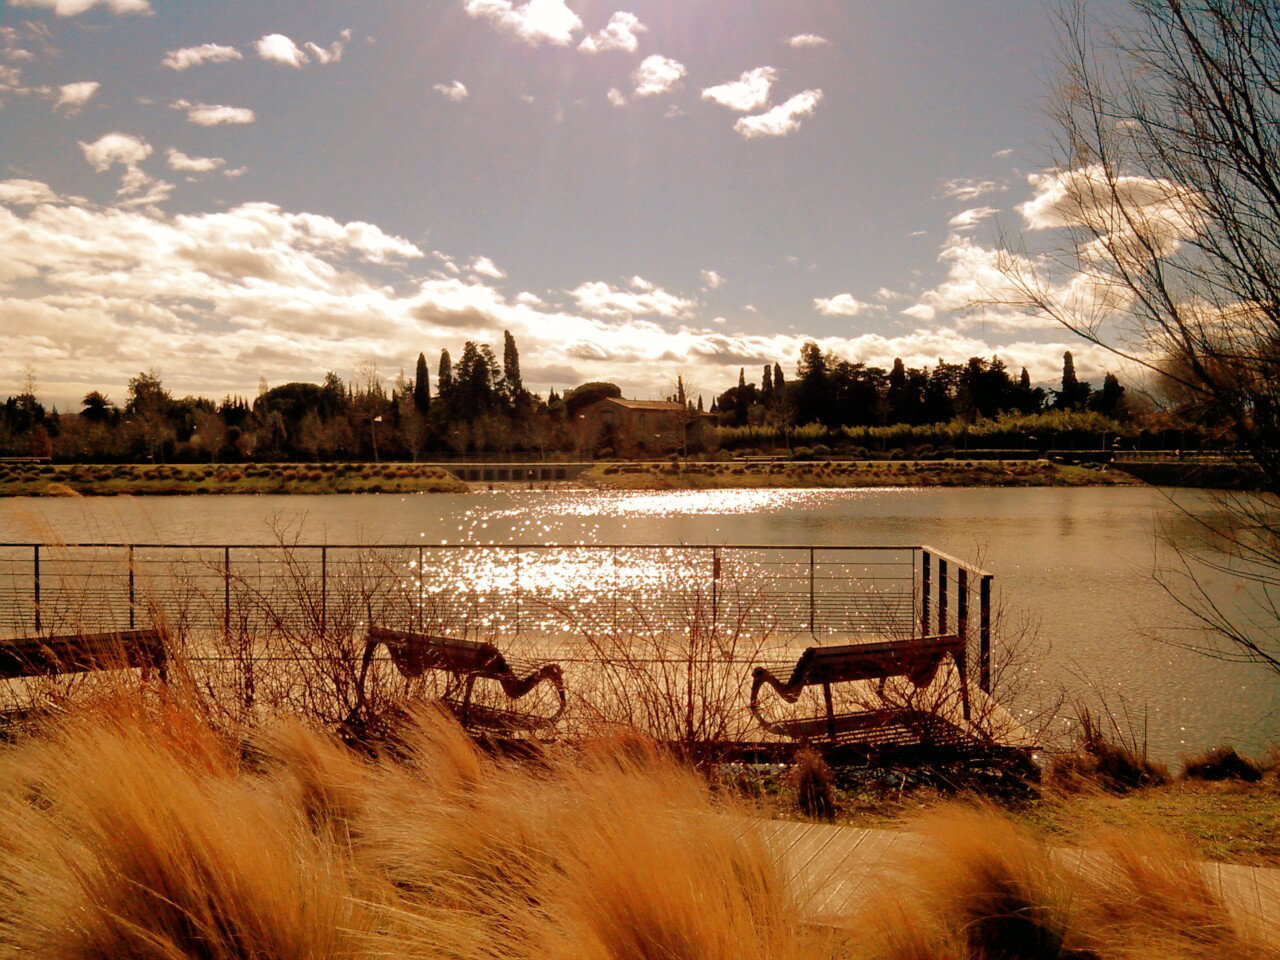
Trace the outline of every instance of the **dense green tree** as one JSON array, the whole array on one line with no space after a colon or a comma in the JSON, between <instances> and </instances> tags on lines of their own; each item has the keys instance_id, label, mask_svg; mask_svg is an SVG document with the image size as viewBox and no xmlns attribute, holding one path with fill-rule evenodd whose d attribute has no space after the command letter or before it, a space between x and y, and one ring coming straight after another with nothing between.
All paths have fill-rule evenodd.
<instances>
[{"instance_id":1,"label":"dense green tree","mask_svg":"<svg viewBox=\"0 0 1280 960\"><path fill-rule=\"evenodd\" d=\"M438 365L437 380L437 396L443 400L447 400L452 392L454 381L453 369L448 349L442 349Z\"/></svg>"},{"instance_id":2,"label":"dense green tree","mask_svg":"<svg viewBox=\"0 0 1280 960\"><path fill-rule=\"evenodd\" d=\"M796 422L800 424L829 422L832 409L827 359L814 341L807 341L801 348L797 371L797 382L795 388Z\"/></svg>"}]
</instances>

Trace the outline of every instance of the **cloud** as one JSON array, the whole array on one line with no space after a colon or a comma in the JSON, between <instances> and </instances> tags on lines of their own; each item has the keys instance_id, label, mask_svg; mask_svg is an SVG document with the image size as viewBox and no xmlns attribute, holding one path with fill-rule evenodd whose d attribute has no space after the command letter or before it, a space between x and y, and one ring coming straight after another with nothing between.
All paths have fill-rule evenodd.
<instances>
[{"instance_id":1,"label":"cloud","mask_svg":"<svg viewBox=\"0 0 1280 960\"><path fill-rule=\"evenodd\" d=\"M696 302L670 293L637 276L630 279L629 289L615 287L601 281L584 283L569 293L577 302L580 309L590 314L607 317L642 317L655 315L675 319L684 319L691 316L696 306Z\"/></svg>"},{"instance_id":2,"label":"cloud","mask_svg":"<svg viewBox=\"0 0 1280 960\"><path fill-rule=\"evenodd\" d=\"M612 14L606 26L598 34L586 36L579 45L577 49L590 54L619 50L631 53L635 52L638 46L638 33L647 32L647 28L636 15L622 10Z\"/></svg>"},{"instance_id":3,"label":"cloud","mask_svg":"<svg viewBox=\"0 0 1280 960\"><path fill-rule=\"evenodd\" d=\"M100 87L100 83L89 81L66 84L59 87L59 97L55 104L55 109L65 107L72 113L76 112L91 99Z\"/></svg>"},{"instance_id":4,"label":"cloud","mask_svg":"<svg viewBox=\"0 0 1280 960\"><path fill-rule=\"evenodd\" d=\"M954 178L943 183L943 194L948 197L952 197L964 202L970 201L986 194L1005 191L1007 186L991 180L978 180L970 178Z\"/></svg>"},{"instance_id":5,"label":"cloud","mask_svg":"<svg viewBox=\"0 0 1280 960\"><path fill-rule=\"evenodd\" d=\"M625 94L617 88L613 87L608 90L606 94L606 98L610 104L616 107L625 107L629 101Z\"/></svg>"},{"instance_id":6,"label":"cloud","mask_svg":"<svg viewBox=\"0 0 1280 960\"><path fill-rule=\"evenodd\" d=\"M829 41L825 38L819 35L813 34L799 34L789 38L788 43L791 47L798 48L824 46L829 45Z\"/></svg>"},{"instance_id":7,"label":"cloud","mask_svg":"<svg viewBox=\"0 0 1280 960\"><path fill-rule=\"evenodd\" d=\"M935 317L936 313L936 309L926 304L920 303L902 310L900 314L925 322L931 322Z\"/></svg>"},{"instance_id":8,"label":"cloud","mask_svg":"<svg viewBox=\"0 0 1280 960\"><path fill-rule=\"evenodd\" d=\"M996 208L984 206L965 210L949 219L949 226L959 230L969 229L1000 211Z\"/></svg>"},{"instance_id":9,"label":"cloud","mask_svg":"<svg viewBox=\"0 0 1280 960\"><path fill-rule=\"evenodd\" d=\"M134 168L152 154L152 147L142 139L119 132L113 132L105 135L91 144L79 142L86 159L97 172L106 172L113 166L118 164Z\"/></svg>"},{"instance_id":10,"label":"cloud","mask_svg":"<svg viewBox=\"0 0 1280 960\"><path fill-rule=\"evenodd\" d=\"M812 114L823 96L822 91L818 89L802 91L781 104L762 114L742 117L735 123L735 129L745 138L749 139L764 136L784 136L798 129L801 124L801 118Z\"/></svg>"},{"instance_id":11,"label":"cloud","mask_svg":"<svg viewBox=\"0 0 1280 960\"><path fill-rule=\"evenodd\" d=\"M725 279L714 270L702 270L701 275L704 285L708 288L713 290L718 288L724 284Z\"/></svg>"},{"instance_id":12,"label":"cloud","mask_svg":"<svg viewBox=\"0 0 1280 960\"><path fill-rule=\"evenodd\" d=\"M884 306L859 301L850 294L843 293L829 298L815 298L813 302L815 309L824 316L856 316L864 312L884 313Z\"/></svg>"},{"instance_id":13,"label":"cloud","mask_svg":"<svg viewBox=\"0 0 1280 960\"><path fill-rule=\"evenodd\" d=\"M171 146L166 152L166 162L170 168L179 171L199 173L211 172L223 166L225 162L224 158L208 157L191 157L179 151Z\"/></svg>"},{"instance_id":14,"label":"cloud","mask_svg":"<svg viewBox=\"0 0 1280 960\"><path fill-rule=\"evenodd\" d=\"M876 297L882 301L889 302L899 300L907 299L906 295L900 292L887 287L881 287L876 292Z\"/></svg>"},{"instance_id":15,"label":"cloud","mask_svg":"<svg viewBox=\"0 0 1280 960\"><path fill-rule=\"evenodd\" d=\"M518 6L510 0L466 0L464 8L469 17L488 19L502 30L513 34L532 45L547 43L563 46L572 42L574 32L583 28L582 20L561 0L530 0Z\"/></svg>"},{"instance_id":16,"label":"cloud","mask_svg":"<svg viewBox=\"0 0 1280 960\"><path fill-rule=\"evenodd\" d=\"M672 59L654 53L643 60L633 74L634 94L641 97L664 94L675 89L686 74L686 69L684 65Z\"/></svg>"},{"instance_id":17,"label":"cloud","mask_svg":"<svg viewBox=\"0 0 1280 960\"><path fill-rule=\"evenodd\" d=\"M308 56L288 37L279 33L262 36L254 45L256 52L261 59L278 63L300 69L308 62Z\"/></svg>"},{"instance_id":18,"label":"cloud","mask_svg":"<svg viewBox=\"0 0 1280 960\"><path fill-rule=\"evenodd\" d=\"M515 303L538 308L545 308L547 305L545 301L532 292L526 291L521 291L515 298Z\"/></svg>"},{"instance_id":19,"label":"cloud","mask_svg":"<svg viewBox=\"0 0 1280 960\"><path fill-rule=\"evenodd\" d=\"M97 6L101 6L115 14L149 14L153 12L147 0L10 0L11 6L48 9L60 16L76 16Z\"/></svg>"},{"instance_id":20,"label":"cloud","mask_svg":"<svg viewBox=\"0 0 1280 960\"><path fill-rule=\"evenodd\" d=\"M162 65L176 71L181 71L208 63L220 63L243 59L242 55L235 47L209 43L196 46L168 51L162 61Z\"/></svg>"},{"instance_id":21,"label":"cloud","mask_svg":"<svg viewBox=\"0 0 1280 960\"><path fill-rule=\"evenodd\" d=\"M348 28L343 30L339 35L339 39L335 41L327 48L322 47L312 42L306 42L304 46L306 50L318 65L326 65L339 62L342 58L346 44L351 40L352 30Z\"/></svg>"},{"instance_id":22,"label":"cloud","mask_svg":"<svg viewBox=\"0 0 1280 960\"><path fill-rule=\"evenodd\" d=\"M186 111L189 122L203 126L250 124L256 121L256 114L252 109L222 105L193 104L184 100L179 100L172 103L173 108Z\"/></svg>"},{"instance_id":23,"label":"cloud","mask_svg":"<svg viewBox=\"0 0 1280 960\"><path fill-rule=\"evenodd\" d=\"M1006 148L993 152L992 157L995 158L1006 158L1011 156L1014 152L1012 148Z\"/></svg>"},{"instance_id":24,"label":"cloud","mask_svg":"<svg viewBox=\"0 0 1280 960\"><path fill-rule=\"evenodd\" d=\"M0 180L0 203L19 206L33 206L41 204L51 204L60 202L60 197L48 185L41 182L25 179Z\"/></svg>"},{"instance_id":25,"label":"cloud","mask_svg":"<svg viewBox=\"0 0 1280 960\"><path fill-rule=\"evenodd\" d=\"M123 206L146 206L160 203L168 199L173 189L173 185L154 178L141 169L141 163L153 153L152 147L146 141L128 134L114 132L105 135L93 143L79 142L86 159L97 172L106 172L116 166L124 167L121 184L116 194L124 199Z\"/></svg>"},{"instance_id":26,"label":"cloud","mask_svg":"<svg viewBox=\"0 0 1280 960\"><path fill-rule=\"evenodd\" d=\"M765 66L744 72L738 80L707 88L702 91L702 99L706 99L740 112L748 112L762 108L768 103L772 86L777 78L777 72L773 67Z\"/></svg>"},{"instance_id":27,"label":"cloud","mask_svg":"<svg viewBox=\"0 0 1280 960\"><path fill-rule=\"evenodd\" d=\"M494 279L504 279L507 275L504 271L497 267L491 259L485 256L478 256L473 258L468 267L473 273Z\"/></svg>"},{"instance_id":28,"label":"cloud","mask_svg":"<svg viewBox=\"0 0 1280 960\"><path fill-rule=\"evenodd\" d=\"M447 99L454 102L460 102L464 100L469 96L469 92L466 86L460 81L455 80L448 84L439 83L433 84L432 89Z\"/></svg>"}]
</instances>

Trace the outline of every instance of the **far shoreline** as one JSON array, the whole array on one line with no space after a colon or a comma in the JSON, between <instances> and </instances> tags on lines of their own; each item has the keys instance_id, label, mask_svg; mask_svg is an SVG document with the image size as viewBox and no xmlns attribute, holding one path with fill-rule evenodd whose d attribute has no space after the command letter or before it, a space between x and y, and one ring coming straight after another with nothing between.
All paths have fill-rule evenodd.
<instances>
[{"instance_id":1,"label":"far shoreline","mask_svg":"<svg viewBox=\"0 0 1280 960\"><path fill-rule=\"evenodd\" d=\"M854 489L904 487L1025 487L1146 486L1144 482L1114 468L1060 464L1044 460L955 460L905 461L667 462L599 462L571 480L513 480L464 482L437 465L401 463L102 465L66 464L6 464L0 467L0 497L243 495L328 495L349 494L474 493L489 490L575 490L630 491L762 489Z\"/></svg>"}]
</instances>

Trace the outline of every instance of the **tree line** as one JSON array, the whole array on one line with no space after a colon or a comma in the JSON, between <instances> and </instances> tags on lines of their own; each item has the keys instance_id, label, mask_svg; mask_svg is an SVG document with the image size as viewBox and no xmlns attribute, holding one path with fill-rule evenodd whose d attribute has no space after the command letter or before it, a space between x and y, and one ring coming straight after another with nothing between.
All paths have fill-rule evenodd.
<instances>
[{"instance_id":1,"label":"tree line","mask_svg":"<svg viewBox=\"0 0 1280 960\"><path fill-rule=\"evenodd\" d=\"M502 453L542 456L552 453L596 454L574 428L577 412L601 399L623 395L615 383L591 382L545 397L525 389L515 337L504 331L501 359L490 346L467 341L457 361L443 349L432 373L425 354L419 354L411 377L401 374L388 386L372 365L363 365L350 382L329 371L319 383L291 382L269 388L264 382L256 398L175 396L154 371L140 373L129 381L122 406L98 390L85 395L78 413L47 410L37 398L33 378L0 408L0 457L40 456L66 462L409 460ZM669 398L693 413L706 412L725 428L759 425L786 428L815 424L830 427L941 423L1047 410L1094 410L1119 419L1130 415L1124 389L1110 373L1097 390L1076 377L1070 353L1065 355L1061 390L1032 387L1025 367L1015 380L998 357L916 369L897 360L889 371L824 353L812 341L803 345L793 381L786 378L780 363L764 364L760 383L749 382L741 369L738 384L714 397L708 410L701 396L689 396L682 376ZM638 448L635 454L671 452Z\"/></svg>"}]
</instances>

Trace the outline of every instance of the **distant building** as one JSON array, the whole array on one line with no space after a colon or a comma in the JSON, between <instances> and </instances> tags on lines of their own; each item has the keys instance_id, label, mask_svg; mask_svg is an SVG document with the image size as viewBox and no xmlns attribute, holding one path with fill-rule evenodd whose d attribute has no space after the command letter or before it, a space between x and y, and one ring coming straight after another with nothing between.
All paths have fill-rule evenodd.
<instances>
[{"instance_id":1,"label":"distant building","mask_svg":"<svg viewBox=\"0 0 1280 960\"><path fill-rule=\"evenodd\" d=\"M617 398L606 398L584 408L578 412L573 426L581 447L588 450L625 457L648 454L660 454L704 448L717 420L714 416L694 411L679 403L671 401L640 401Z\"/></svg>"}]
</instances>

